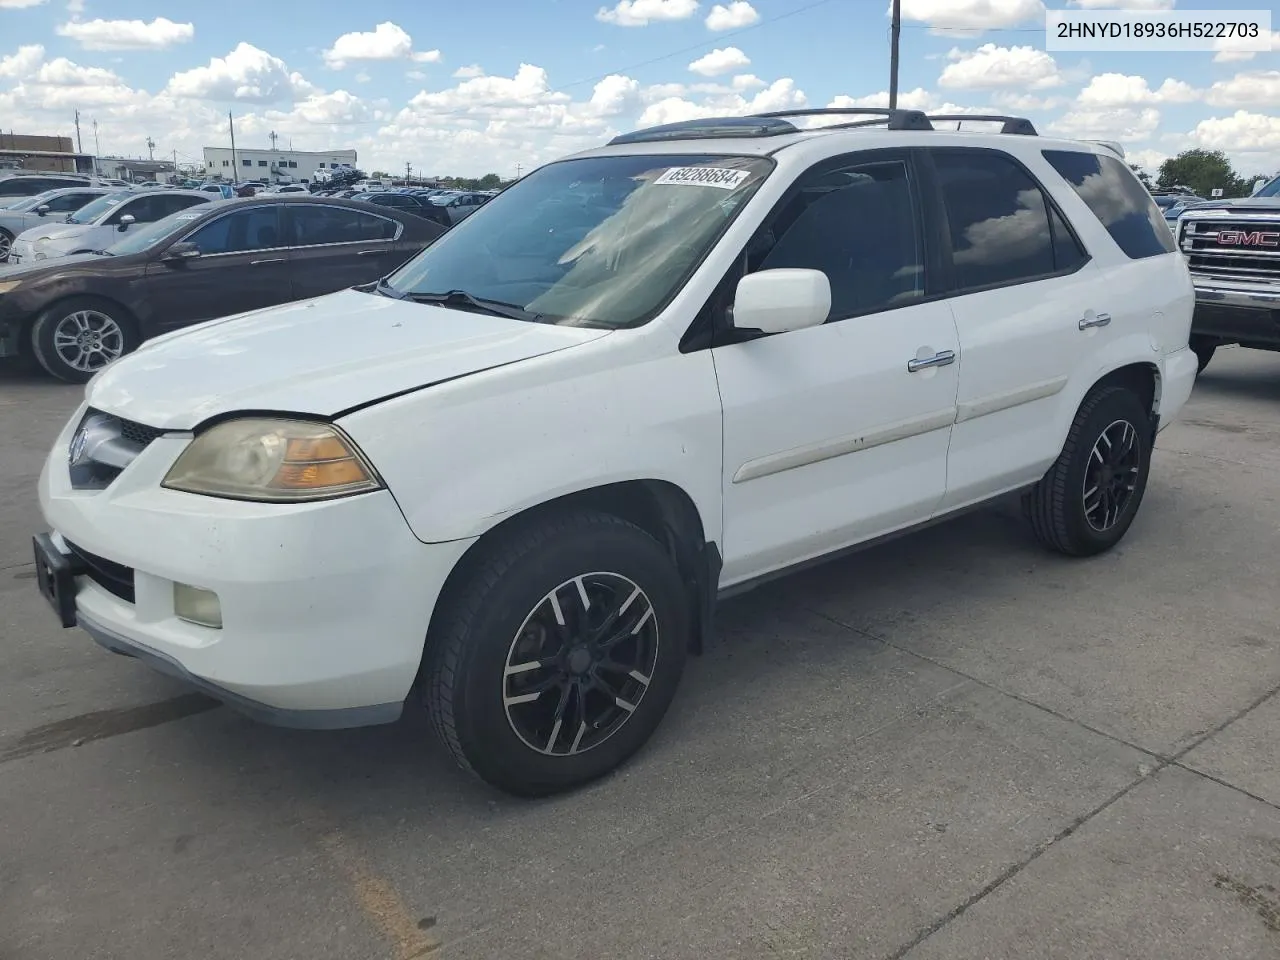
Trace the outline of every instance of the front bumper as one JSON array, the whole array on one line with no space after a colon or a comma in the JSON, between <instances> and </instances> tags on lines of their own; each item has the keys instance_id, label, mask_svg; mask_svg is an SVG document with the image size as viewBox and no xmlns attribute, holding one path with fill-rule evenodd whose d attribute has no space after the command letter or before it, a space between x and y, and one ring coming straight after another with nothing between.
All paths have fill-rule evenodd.
<instances>
[{"instance_id":1,"label":"front bumper","mask_svg":"<svg viewBox=\"0 0 1280 960\"><path fill-rule=\"evenodd\" d=\"M262 720L291 726L342 727L395 720L416 678L431 613L447 575L472 541L425 545L413 536L392 496L384 491L311 504L262 504L216 499L162 489L159 482L189 439L170 435L157 439L104 491L73 490L64 455L77 417L71 420L45 463L38 485L41 507L58 550L90 558L75 571L74 621L110 650L132 654ZM220 630L180 620L174 612L174 583L189 584L218 594L224 624Z\"/></svg>"},{"instance_id":2,"label":"front bumper","mask_svg":"<svg viewBox=\"0 0 1280 960\"><path fill-rule=\"evenodd\" d=\"M1194 277L1196 304L1192 327L1193 334L1235 342L1273 344L1280 344L1280 283L1252 283Z\"/></svg>"}]
</instances>

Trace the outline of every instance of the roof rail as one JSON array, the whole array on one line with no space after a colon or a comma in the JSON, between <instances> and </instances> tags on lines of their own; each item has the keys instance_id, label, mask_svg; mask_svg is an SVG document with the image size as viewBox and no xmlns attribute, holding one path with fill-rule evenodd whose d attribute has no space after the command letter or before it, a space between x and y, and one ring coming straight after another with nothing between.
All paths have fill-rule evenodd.
<instances>
[{"instance_id":1,"label":"roof rail","mask_svg":"<svg viewBox=\"0 0 1280 960\"><path fill-rule=\"evenodd\" d=\"M618 135L608 142L613 145L671 140L725 138L755 138L781 135L800 132L798 127L784 120L761 115L754 117L728 117L697 119L656 126Z\"/></svg>"},{"instance_id":2,"label":"roof rail","mask_svg":"<svg viewBox=\"0 0 1280 960\"><path fill-rule=\"evenodd\" d=\"M884 108L857 108L829 107L827 108L807 108L766 112L752 115L756 118L767 119L791 117L854 115L879 117L864 126L887 121L889 130L929 130L934 129L922 111Z\"/></svg>"},{"instance_id":3,"label":"roof rail","mask_svg":"<svg viewBox=\"0 0 1280 960\"><path fill-rule=\"evenodd\" d=\"M1001 115L975 114L950 114L946 115L928 115L928 121L956 122L971 121L1002 122L1000 133L1017 135L1038 136L1037 132L1031 121L1025 118Z\"/></svg>"}]
</instances>

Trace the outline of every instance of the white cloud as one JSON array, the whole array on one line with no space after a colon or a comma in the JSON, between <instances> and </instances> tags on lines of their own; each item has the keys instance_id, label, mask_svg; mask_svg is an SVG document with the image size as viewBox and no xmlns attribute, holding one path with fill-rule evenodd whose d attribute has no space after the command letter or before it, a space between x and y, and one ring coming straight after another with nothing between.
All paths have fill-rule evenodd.
<instances>
[{"instance_id":1,"label":"white cloud","mask_svg":"<svg viewBox=\"0 0 1280 960\"><path fill-rule=\"evenodd\" d=\"M1124 141L1141 141L1150 137L1158 127L1160 119L1159 111L1151 107L1139 108L1125 107L1103 108L1081 106L1065 114L1048 125L1048 131L1070 138L1083 139L1102 139Z\"/></svg>"},{"instance_id":2,"label":"white cloud","mask_svg":"<svg viewBox=\"0 0 1280 960\"><path fill-rule=\"evenodd\" d=\"M1045 8L1042 0L902 0L901 9L902 20L926 23L936 31L951 32L955 35L969 34L976 35L985 30L1011 27L1037 20L1044 22Z\"/></svg>"},{"instance_id":3,"label":"white cloud","mask_svg":"<svg viewBox=\"0 0 1280 960\"><path fill-rule=\"evenodd\" d=\"M976 89L1006 87L1018 87L1026 89L1040 89L1060 85L1063 81L1056 62L1048 53L1030 46L1003 47L988 43L968 52L954 49L947 56L952 61L942 72L938 82L941 87L961 89Z\"/></svg>"},{"instance_id":4,"label":"white cloud","mask_svg":"<svg viewBox=\"0 0 1280 960\"><path fill-rule=\"evenodd\" d=\"M887 108L889 99L888 91L882 91L873 94L856 97L845 95L837 95L826 105L830 108ZM899 91L897 105L901 109L934 111L938 105L936 96L923 88L919 87L909 91Z\"/></svg>"},{"instance_id":5,"label":"white cloud","mask_svg":"<svg viewBox=\"0 0 1280 960\"><path fill-rule=\"evenodd\" d=\"M694 16L699 7L698 0L619 0L614 8L601 7L596 14L596 19L603 22L625 27L642 27L652 22L685 20Z\"/></svg>"},{"instance_id":6,"label":"white cloud","mask_svg":"<svg viewBox=\"0 0 1280 960\"><path fill-rule=\"evenodd\" d=\"M710 116L740 115L805 107L808 102L805 93L796 87L792 78L781 78L749 98L733 90L725 92L717 91L697 102L680 95L669 96L648 105L640 117L638 125L644 127Z\"/></svg>"},{"instance_id":7,"label":"white cloud","mask_svg":"<svg viewBox=\"0 0 1280 960\"><path fill-rule=\"evenodd\" d=\"M0 9L21 9L40 5L46 2L46 0L0 0Z\"/></svg>"},{"instance_id":8,"label":"white cloud","mask_svg":"<svg viewBox=\"0 0 1280 960\"><path fill-rule=\"evenodd\" d=\"M746 91L760 88L768 85L762 80L753 74L740 74L733 77L730 82L732 88L737 91Z\"/></svg>"},{"instance_id":9,"label":"white cloud","mask_svg":"<svg viewBox=\"0 0 1280 960\"><path fill-rule=\"evenodd\" d=\"M326 94L317 94L300 101L295 105L293 114L307 123L333 125L362 123L376 118L377 114L372 105L343 89ZM289 114L275 114L283 119Z\"/></svg>"},{"instance_id":10,"label":"white cloud","mask_svg":"<svg viewBox=\"0 0 1280 960\"><path fill-rule=\"evenodd\" d=\"M20 79L31 75L36 71L44 60L45 48L39 44L21 45L14 54L0 58L0 77Z\"/></svg>"},{"instance_id":11,"label":"white cloud","mask_svg":"<svg viewBox=\"0 0 1280 960\"><path fill-rule=\"evenodd\" d=\"M323 58L331 69L341 69L353 61L386 61L408 59L418 62L437 62L442 58L439 49L415 53L411 36L400 26L389 20L376 25L372 32L351 32L342 35L335 40L332 47L324 51Z\"/></svg>"},{"instance_id":12,"label":"white cloud","mask_svg":"<svg viewBox=\"0 0 1280 960\"><path fill-rule=\"evenodd\" d=\"M362 71L355 75L354 80L359 83L367 83L371 82L372 78L368 73Z\"/></svg>"},{"instance_id":13,"label":"white cloud","mask_svg":"<svg viewBox=\"0 0 1280 960\"><path fill-rule=\"evenodd\" d=\"M1088 9L1123 9L1141 11L1149 11L1170 10L1175 7L1177 0L1068 0L1068 5Z\"/></svg>"},{"instance_id":14,"label":"white cloud","mask_svg":"<svg viewBox=\"0 0 1280 960\"><path fill-rule=\"evenodd\" d=\"M721 49L715 49L688 65L689 71L708 77L718 76L733 72L749 66L751 61L741 50L735 47L728 47Z\"/></svg>"},{"instance_id":15,"label":"white cloud","mask_svg":"<svg viewBox=\"0 0 1280 960\"><path fill-rule=\"evenodd\" d=\"M472 64L459 67L452 73L453 78L468 79L485 76L485 70L478 64Z\"/></svg>"},{"instance_id":16,"label":"white cloud","mask_svg":"<svg viewBox=\"0 0 1280 960\"><path fill-rule=\"evenodd\" d=\"M1027 93L1017 93L1009 91L998 91L992 95L993 102L1005 109L1026 112L1054 110L1063 107L1069 102L1068 98L1051 96L1043 97Z\"/></svg>"},{"instance_id":17,"label":"white cloud","mask_svg":"<svg viewBox=\"0 0 1280 960\"><path fill-rule=\"evenodd\" d=\"M723 31L739 29L755 24L760 20L760 15L748 0L734 0L727 4L715 4L711 9L705 21L706 27L713 31Z\"/></svg>"},{"instance_id":18,"label":"white cloud","mask_svg":"<svg viewBox=\"0 0 1280 960\"><path fill-rule=\"evenodd\" d=\"M1126 161L1136 165L1154 176L1163 162L1169 158L1169 154L1155 149L1141 149L1137 150L1126 150Z\"/></svg>"},{"instance_id":19,"label":"white cloud","mask_svg":"<svg viewBox=\"0 0 1280 960\"><path fill-rule=\"evenodd\" d=\"M1145 78L1117 73L1106 73L1095 76L1078 95L1079 104L1093 107L1111 107L1141 104L1172 103L1185 103L1197 100L1201 94L1184 81L1167 78L1158 89L1152 91Z\"/></svg>"},{"instance_id":20,"label":"white cloud","mask_svg":"<svg viewBox=\"0 0 1280 960\"><path fill-rule=\"evenodd\" d=\"M53 86L66 87L97 86L123 86L123 80L113 72L104 68L82 66L64 58L57 58L41 65L32 78L37 83Z\"/></svg>"},{"instance_id":21,"label":"white cloud","mask_svg":"<svg viewBox=\"0 0 1280 960\"><path fill-rule=\"evenodd\" d=\"M242 42L225 57L213 57L208 65L177 73L170 78L166 91L173 97L182 98L265 103L302 99L319 91L296 72L290 71L284 61L246 42Z\"/></svg>"},{"instance_id":22,"label":"white cloud","mask_svg":"<svg viewBox=\"0 0 1280 960\"><path fill-rule=\"evenodd\" d=\"M66 8L68 13L72 14L73 16L84 12L85 6L85 0L68 0Z\"/></svg>"},{"instance_id":23,"label":"white cloud","mask_svg":"<svg viewBox=\"0 0 1280 960\"><path fill-rule=\"evenodd\" d=\"M57 25L56 34L75 40L84 50L159 50L190 41L195 32L193 23L178 23L163 17L158 17L149 22L139 20L108 20L74 21Z\"/></svg>"},{"instance_id":24,"label":"white cloud","mask_svg":"<svg viewBox=\"0 0 1280 960\"><path fill-rule=\"evenodd\" d=\"M1233 37L1216 39L1213 46L1217 52L1214 58L1214 62L1239 62L1252 60L1261 51L1240 49L1241 45L1247 42L1244 38ZM1280 31L1272 31L1270 40L1271 52L1280 52Z\"/></svg>"},{"instance_id":25,"label":"white cloud","mask_svg":"<svg viewBox=\"0 0 1280 960\"><path fill-rule=\"evenodd\" d=\"M1207 119L1199 122L1190 134L1190 139L1201 147L1231 151L1267 151L1273 153L1280 150L1280 117L1239 110L1229 117ZM1271 163L1272 169L1276 165L1272 159Z\"/></svg>"},{"instance_id":26,"label":"white cloud","mask_svg":"<svg viewBox=\"0 0 1280 960\"><path fill-rule=\"evenodd\" d=\"M1280 103L1280 70L1242 72L1228 80L1215 82L1205 94L1205 99L1210 105L1219 107L1272 106Z\"/></svg>"}]
</instances>

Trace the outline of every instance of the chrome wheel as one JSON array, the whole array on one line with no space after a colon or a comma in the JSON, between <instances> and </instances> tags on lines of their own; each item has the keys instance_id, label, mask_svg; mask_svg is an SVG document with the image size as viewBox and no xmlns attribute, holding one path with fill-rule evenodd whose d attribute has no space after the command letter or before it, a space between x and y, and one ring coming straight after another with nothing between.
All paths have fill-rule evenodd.
<instances>
[{"instance_id":1,"label":"chrome wheel","mask_svg":"<svg viewBox=\"0 0 1280 960\"><path fill-rule=\"evenodd\" d=\"M7 261L11 250L11 238L4 232L0 230L0 262Z\"/></svg>"},{"instance_id":2,"label":"chrome wheel","mask_svg":"<svg viewBox=\"0 0 1280 960\"><path fill-rule=\"evenodd\" d=\"M546 594L527 616L509 648L502 683L503 706L511 729L528 748L545 755L562 756L581 754L603 743L627 723L650 687L658 657L659 639L657 621L650 598L636 583L619 573L595 572L573 577Z\"/></svg>"},{"instance_id":3,"label":"chrome wheel","mask_svg":"<svg viewBox=\"0 0 1280 960\"><path fill-rule=\"evenodd\" d=\"M1085 518L1092 530L1102 533L1112 529L1121 519L1133 498L1141 467L1141 451L1136 427L1128 421L1122 419L1111 422L1102 432L1091 451L1085 471L1083 485L1083 501Z\"/></svg>"},{"instance_id":4,"label":"chrome wheel","mask_svg":"<svg viewBox=\"0 0 1280 960\"><path fill-rule=\"evenodd\" d=\"M124 333L118 323L108 315L97 310L83 309L69 314L59 321L53 331L53 347L59 358L70 367L80 372L93 372L121 356L125 347Z\"/></svg>"}]
</instances>

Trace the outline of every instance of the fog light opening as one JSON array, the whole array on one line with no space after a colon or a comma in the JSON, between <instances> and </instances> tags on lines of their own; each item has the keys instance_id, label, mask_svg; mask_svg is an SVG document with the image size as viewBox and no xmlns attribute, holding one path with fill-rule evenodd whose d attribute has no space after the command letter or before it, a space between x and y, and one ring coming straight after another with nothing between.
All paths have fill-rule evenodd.
<instances>
[{"instance_id":1,"label":"fog light opening","mask_svg":"<svg viewBox=\"0 0 1280 960\"><path fill-rule=\"evenodd\" d=\"M181 620L198 625L214 629L221 629L223 625L219 598L215 592L185 584L174 582L173 596L175 616Z\"/></svg>"}]
</instances>

